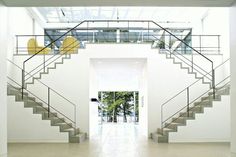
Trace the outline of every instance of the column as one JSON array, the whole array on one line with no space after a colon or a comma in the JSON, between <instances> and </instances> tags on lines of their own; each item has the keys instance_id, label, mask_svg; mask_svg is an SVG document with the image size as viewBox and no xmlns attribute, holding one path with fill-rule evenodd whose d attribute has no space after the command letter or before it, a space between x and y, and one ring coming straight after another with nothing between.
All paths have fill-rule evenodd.
<instances>
[{"instance_id":1,"label":"column","mask_svg":"<svg viewBox=\"0 0 236 157\"><path fill-rule=\"evenodd\" d=\"M6 72L7 74L6 66L7 46L7 20L8 11L7 7L3 6L0 1L0 20L1 18L0 25L0 157L6 157L7 155L7 103L6 80Z\"/></svg>"},{"instance_id":2,"label":"column","mask_svg":"<svg viewBox=\"0 0 236 157\"><path fill-rule=\"evenodd\" d=\"M231 100L231 147L232 157L236 157L236 97L233 95L236 95L236 71L232 69L234 69L236 65L236 43L236 19L236 2L230 9L230 49L231 63L230 67L231 67L231 95L230 102Z\"/></svg>"}]
</instances>

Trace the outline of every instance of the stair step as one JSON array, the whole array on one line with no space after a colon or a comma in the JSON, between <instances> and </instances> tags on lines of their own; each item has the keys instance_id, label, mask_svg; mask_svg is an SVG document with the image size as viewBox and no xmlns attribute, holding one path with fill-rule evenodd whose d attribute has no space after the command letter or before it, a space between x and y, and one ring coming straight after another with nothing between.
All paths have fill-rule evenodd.
<instances>
[{"instance_id":1,"label":"stair step","mask_svg":"<svg viewBox=\"0 0 236 157\"><path fill-rule=\"evenodd\" d=\"M200 106L193 106L195 107L190 107L190 109L189 110L194 112L195 113L204 113L204 107Z\"/></svg>"},{"instance_id":2,"label":"stair step","mask_svg":"<svg viewBox=\"0 0 236 157\"><path fill-rule=\"evenodd\" d=\"M60 131L63 132L65 132L63 131L71 128L72 128L72 124L70 123L71 124L65 123L56 123L52 125L55 126L60 126Z\"/></svg>"},{"instance_id":3,"label":"stair step","mask_svg":"<svg viewBox=\"0 0 236 157\"><path fill-rule=\"evenodd\" d=\"M24 101L24 107L27 108L33 108L38 106L42 107L43 105L43 104L38 102L32 101L26 101L28 102Z\"/></svg>"},{"instance_id":4,"label":"stair step","mask_svg":"<svg viewBox=\"0 0 236 157\"><path fill-rule=\"evenodd\" d=\"M33 113L42 113L40 114L44 113L48 113L48 109L44 107L40 106L37 106L33 108Z\"/></svg>"},{"instance_id":5,"label":"stair step","mask_svg":"<svg viewBox=\"0 0 236 157\"><path fill-rule=\"evenodd\" d=\"M157 133L163 135L168 135L170 131L171 132L175 132L177 131L172 129L166 128L161 128L163 129L158 128Z\"/></svg>"},{"instance_id":6,"label":"stair step","mask_svg":"<svg viewBox=\"0 0 236 157\"><path fill-rule=\"evenodd\" d=\"M166 123L164 127L170 129L171 129L175 131L177 131L178 126L183 126L184 124L173 122L169 123Z\"/></svg>"},{"instance_id":7,"label":"stair step","mask_svg":"<svg viewBox=\"0 0 236 157\"><path fill-rule=\"evenodd\" d=\"M221 96L219 95L215 95L215 100L213 96L214 95L209 95L211 96L206 96L201 98L202 101L206 100L213 101L220 101L221 100Z\"/></svg>"},{"instance_id":8,"label":"stair step","mask_svg":"<svg viewBox=\"0 0 236 157\"><path fill-rule=\"evenodd\" d=\"M44 112L40 113L42 114L42 119L44 119L48 118L48 112ZM50 112L49 114L49 118L52 117L58 117L57 114L58 113Z\"/></svg>"},{"instance_id":9,"label":"stair step","mask_svg":"<svg viewBox=\"0 0 236 157\"><path fill-rule=\"evenodd\" d=\"M180 117L176 118L172 118L172 122L177 123L181 123L182 125L186 125L187 117Z\"/></svg>"},{"instance_id":10,"label":"stair step","mask_svg":"<svg viewBox=\"0 0 236 157\"><path fill-rule=\"evenodd\" d=\"M195 115L193 111L189 111L189 115L187 112L182 112L179 114L181 118L182 117L188 117L190 119L195 119Z\"/></svg>"},{"instance_id":11,"label":"stair step","mask_svg":"<svg viewBox=\"0 0 236 157\"><path fill-rule=\"evenodd\" d=\"M47 118L49 117L45 118L46 119L51 121L51 125L53 125L57 123L61 123L65 122L65 119L64 118L52 117Z\"/></svg>"},{"instance_id":12,"label":"stair step","mask_svg":"<svg viewBox=\"0 0 236 157\"><path fill-rule=\"evenodd\" d=\"M80 133L74 136L69 136L69 142L72 143L80 143L86 140L87 136L87 134L85 133Z\"/></svg>"}]
</instances>

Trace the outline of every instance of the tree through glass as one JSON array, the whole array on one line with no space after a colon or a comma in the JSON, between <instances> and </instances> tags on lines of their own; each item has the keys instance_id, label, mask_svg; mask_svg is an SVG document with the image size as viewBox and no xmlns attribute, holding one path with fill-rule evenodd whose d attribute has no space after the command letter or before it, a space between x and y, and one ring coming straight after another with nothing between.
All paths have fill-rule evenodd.
<instances>
[{"instance_id":1,"label":"tree through glass","mask_svg":"<svg viewBox=\"0 0 236 157\"><path fill-rule=\"evenodd\" d=\"M102 102L100 106L98 108L100 120L102 122L115 122L113 123L122 122L126 123L129 122L133 122L137 123L139 120L139 95L137 91L130 92L124 91L99 91L98 94L99 101Z\"/></svg>"}]
</instances>

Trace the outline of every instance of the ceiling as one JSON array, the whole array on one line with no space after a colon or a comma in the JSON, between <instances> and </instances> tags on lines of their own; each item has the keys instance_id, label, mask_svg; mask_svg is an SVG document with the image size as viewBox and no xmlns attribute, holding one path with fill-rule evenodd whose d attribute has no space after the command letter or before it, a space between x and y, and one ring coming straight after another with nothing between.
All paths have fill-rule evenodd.
<instances>
[{"instance_id":1,"label":"ceiling","mask_svg":"<svg viewBox=\"0 0 236 157\"><path fill-rule=\"evenodd\" d=\"M115 19L130 20L134 19L137 20L150 19L158 21L159 23L164 22L174 23L179 22L193 21L195 19L201 19L203 15L207 12L208 8L204 7L194 7L196 8L190 7L186 8L180 7L174 7L170 8L166 7L38 7L33 9L41 16L46 23L77 23L85 19L90 20L117 20Z\"/></svg>"},{"instance_id":2,"label":"ceiling","mask_svg":"<svg viewBox=\"0 0 236 157\"><path fill-rule=\"evenodd\" d=\"M28 6L31 7L35 6L39 7L54 6L52 7L59 6L201 6L222 7L227 7L232 5L232 3L236 0L0 0L1 1L7 6L13 6L24 7Z\"/></svg>"}]
</instances>

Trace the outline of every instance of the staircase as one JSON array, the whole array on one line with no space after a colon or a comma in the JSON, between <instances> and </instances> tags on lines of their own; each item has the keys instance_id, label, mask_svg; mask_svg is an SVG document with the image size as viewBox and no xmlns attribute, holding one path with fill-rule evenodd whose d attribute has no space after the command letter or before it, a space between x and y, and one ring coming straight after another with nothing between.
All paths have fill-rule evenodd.
<instances>
[{"instance_id":1,"label":"staircase","mask_svg":"<svg viewBox=\"0 0 236 157\"><path fill-rule=\"evenodd\" d=\"M230 84L227 84L219 88L216 88L216 96L214 100L213 95L212 91L208 93L208 96L206 96L202 97L200 101L195 102L191 108L190 107L189 112L180 112L178 116L179 117L173 117L171 121L169 123L165 123L163 128L158 128L157 132L155 132L151 134L151 138L156 142L161 143L168 143L169 132L177 132L178 130L178 126L186 126L188 120L195 120L195 115L198 114L204 114L204 108L214 107L213 106L213 102L216 101L221 101L221 96L230 94Z\"/></svg>"},{"instance_id":2,"label":"staircase","mask_svg":"<svg viewBox=\"0 0 236 157\"><path fill-rule=\"evenodd\" d=\"M29 94L28 92L24 92L23 100L22 97L21 89L8 84L7 89L7 95L10 96L14 96L16 102L23 102L25 108L32 108L33 110L33 114L38 114L42 115L42 120L47 120L51 122L51 126L59 126L60 130L58 131L63 132L67 132L68 134L70 144L71 143L79 143L83 142L86 138L86 133L82 133L78 128L74 128L72 123L69 123L56 112L49 111L49 109L43 106L43 103L39 102L37 102L35 97L29 96Z\"/></svg>"},{"instance_id":3,"label":"staircase","mask_svg":"<svg viewBox=\"0 0 236 157\"><path fill-rule=\"evenodd\" d=\"M52 57L53 59L53 61L49 60L52 58L49 58L45 63L45 65L43 65L44 63L40 65L34 69L30 72L27 74L29 75L25 80L25 87L26 89L28 85L33 85L35 81L35 80L39 80L41 79L43 75L48 74L51 70L55 70L57 67L57 65L61 65L64 64L64 60L71 59L71 54L65 54L64 56L60 56L55 59L54 60L54 56ZM60 59L60 61L55 61L59 59ZM36 70L37 72L33 72L35 73L32 72L35 71ZM28 83L27 80L30 80ZM39 72L38 71L41 71L43 72ZM32 73L33 73L34 74L30 74ZM37 75L39 76L34 76ZM48 62L50 63L47 63Z\"/></svg>"},{"instance_id":4,"label":"staircase","mask_svg":"<svg viewBox=\"0 0 236 157\"><path fill-rule=\"evenodd\" d=\"M185 66L189 64L185 64L183 63L186 61L179 62L181 61L175 61L179 58L176 58L179 56L174 55L170 55L167 53L165 53L166 57L166 59L168 59L173 60L173 64L179 65L181 69L186 70L187 70L187 73L193 75L194 75L195 79L200 80L202 81L202 85L203 84L209 85L209 88L212 88L212 84L210 79L208 79L210 78L206 79L207 72L205 75L203 73L200 77L197 71L194 71L194 67L193 69L190 65L189 66ZM168 51L167 49L166 51Z\"/></svg>"},{"instance_id":5,"label":"staircase","mask_svg":"<svg viewBox=\"0 0 236 157\"><path fill-rule=\"evenodd\" d=\"M161 142L168 142L168 133L171 132L177 131L177 127L180 125L185 125L188 119L194 119L195 114L204 112L204 107L209 107L213 101L220 99L221 94L222 90L227 90L226 87L227 86L217 89L217 93L215 93L215 82L213 64L212 60L203 55L187 44L184 41L173 34L153 21L141 21L147 24L148 28L148 34L146 32L149 42L153 40L149 38L149 26L150 24L155 28L162 30L162 34L164 33L172 37L177 41L173 48L162 41L165 45L164 54L166 55L166 59L172 60L174 64L179 65L182 70L187 70L188 74L194 75L197 80L201 80L202 84L208 85L210 90L212 89L214 93L208 93L208 97L202 97L201 101L195 102L193 106L186 112L179 113L179 116L176 118L173 117L172 121L164 124L164 126L155 133L152 134L152 138L156 141ZM67 52L63 54L58 56L54 55L47 60L44 59L40 65L36 65L34 69L27 73L27 67L31 68L29 62L42 51L46 48L52 46L63 38L75 31L79 26L83 24L87 24L87 30L90 23L98 22L104 22L103 20L99 21L93 21L85 20L69 30L61 36L53 41L41 50L27 59L23 62L22 77L22 81L20 86L21 88L14 86L8 86L8 94L15 96L17 101L24 102L25 107L29 107L33 108L35 114L42 114L43 120L50 120L52 126L60 126L60 132L69 132L69 142L79 142L85 140L85 134L81 133L78 129L64 119L59 117L57 113L51 112L49 108L45 108L41 103L37 102L35 98L30 96L29 95L27 88L28 85L33 85L35 82L35 80L39 81L44 74L49 74L50 70L56 69L57 65L64 63L64 60L71 58L71 55L66 54ZM179 45L184 44L192 53L189 58L182 54L179 54L177 50ZM198 59L195 59L193 53L195 53L203 60L204 68L199 65L195 62ZM109 26L109 22L129 22L141 22L139 21L130 21L123 20L121 21L106 21ZM161 39L155 37L154 42L157 40L160 41ZM61 61L57 62L55 61L61 58ZM216 96L217 99L213 99L213 95ZM207 69L205 69L205 64L207 65Z\"/></svg>"}]
</instances>

